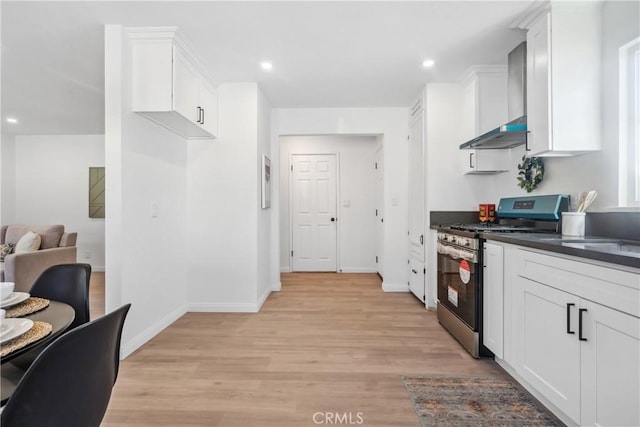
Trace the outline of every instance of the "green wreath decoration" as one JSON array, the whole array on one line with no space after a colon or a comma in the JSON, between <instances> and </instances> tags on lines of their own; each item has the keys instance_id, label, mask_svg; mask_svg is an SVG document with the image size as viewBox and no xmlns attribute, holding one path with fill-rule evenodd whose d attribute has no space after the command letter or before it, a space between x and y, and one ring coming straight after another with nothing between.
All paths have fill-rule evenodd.
<instances>
[{"instance_id":1,"label":"green wreath decoration","mask_svg":"<svg viewBox=\"0 0 640 427\"><path fill-rule=\"evenodd\" d=\"M528 193L537 187L537 185L541 183L544 177L544 164L542 158L536 157L531 157L527 158L526 155L522 157L523 162L518 165L519 172L517 178L520 187L525 189Z\"/></svg>"}]
</instances>

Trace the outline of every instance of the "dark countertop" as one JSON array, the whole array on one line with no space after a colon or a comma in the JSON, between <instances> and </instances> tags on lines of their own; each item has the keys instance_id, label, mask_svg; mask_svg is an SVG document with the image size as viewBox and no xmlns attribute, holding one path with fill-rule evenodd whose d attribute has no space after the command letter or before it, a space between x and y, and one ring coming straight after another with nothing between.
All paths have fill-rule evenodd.
<instances>
[{"instance_id":1,"label":"dark countertop","mask_svg":"<svg viewBox=\"0 0 640 427\"><path fill-rule=\"evenodd\" d=\"M567 236L562 236L558 234L530 233L480 233L482 239L497 241L532 248L606 262L640 269L640 253L638 249L640 245L638 241L615 239L604 237L593 237L589 236L582 238Z\"/></svg>"}]
</instances>

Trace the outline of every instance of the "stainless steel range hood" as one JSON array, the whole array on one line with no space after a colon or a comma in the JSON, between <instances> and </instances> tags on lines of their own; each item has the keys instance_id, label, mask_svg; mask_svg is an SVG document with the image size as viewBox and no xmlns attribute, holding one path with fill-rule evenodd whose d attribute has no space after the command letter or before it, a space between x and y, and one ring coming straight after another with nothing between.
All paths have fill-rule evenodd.
<instances>
[{"instance_id":1,"label":"stainless steel range hood","mask_svg":"<svg viewBox=\"0 0 640 427\"><path fill-rule=\"evenodd\" d=\"M527 133L526 108L526 42L522 42L508 54L508 116L509 122L484 134L464 143L459 146L460 149L506 149L521 145L526 143Z\"/></svg>"}]
</instances>

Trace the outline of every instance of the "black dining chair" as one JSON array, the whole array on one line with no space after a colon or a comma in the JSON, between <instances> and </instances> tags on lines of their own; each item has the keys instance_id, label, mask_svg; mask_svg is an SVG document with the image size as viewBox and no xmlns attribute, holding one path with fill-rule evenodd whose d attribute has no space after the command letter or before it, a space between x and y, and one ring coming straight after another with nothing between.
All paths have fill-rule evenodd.
<instances>
[{"instance_id":1,"label":"black dining chair","mask_svg":"<svg viewBox=\"0 0 640 427\"><path fill-rule=\"evenodd\" d=\"M68 330L72 329L85 323L90 320L89 301L89 287L91 272L91 265L82 263L75 263L71 264L63 264L51 266L42 273L34 283L29 292L31 296L44 298L57 301L63 302L73 307L75 311L75 318Z\"/></svg>"},{"instance_id":2,"label":"black dining chair","mask_svg":"<svg viewBox=\"0 0 640 427\"><path fill-rule=\"evenodd\" d=\"M44 350L40 354L26 372L1 412L0 423L3 427L33 427L38 426L61 427L98 427L104 417L118 373L121 336L124 322L131 305L127 304L102 317L73 329L58 338Z\"/></svg>"},{"instance_id":3,"label":"black dining chair","mask_svg":"<svg viewBox=\"0 0 640 427\"><path fill-rule=\"evenodd\" d=\"M89 287L91 272L91 265L82 263L55 265L47 268L36 280L29 292L31 296L63 302L70 305L75 311L74 320L66 330L67 331L90 321L89 298ZM28 368L42 350L44 346L38 346L11 361L13 366L24 371Z\"/></svg>"}]
</instances>

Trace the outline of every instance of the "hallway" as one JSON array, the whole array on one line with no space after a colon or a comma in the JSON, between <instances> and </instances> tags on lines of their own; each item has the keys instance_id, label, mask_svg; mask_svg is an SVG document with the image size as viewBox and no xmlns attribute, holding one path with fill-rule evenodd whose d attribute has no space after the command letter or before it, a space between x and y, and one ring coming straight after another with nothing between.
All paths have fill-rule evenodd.
<instances>
[{"instance_id":1,"label":"hallway","mask_svg":"<svg viewBox=\"0 0 640 427\"><path fill-rule=\"evenodd\" d=\"M372 274L293 273L282 275L282 291L272 293L259 313L188 313L122 362L119 376L103 426L313 426L314 413L351 413L354 420L360 412L366 426L418 426L418 421L400 378L404 375L445 374L501 375L493 361L472 359L438 323L434 312L428 312L411 293L383 293L378 275Z\"/></svg>"}]
</instances>

